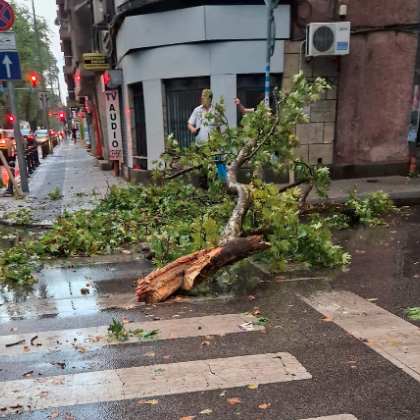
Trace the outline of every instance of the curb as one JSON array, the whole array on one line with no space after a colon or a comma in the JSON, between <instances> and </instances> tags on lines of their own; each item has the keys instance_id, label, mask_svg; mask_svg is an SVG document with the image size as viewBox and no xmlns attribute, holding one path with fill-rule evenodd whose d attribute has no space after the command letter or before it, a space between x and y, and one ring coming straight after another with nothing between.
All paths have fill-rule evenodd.
<instances>
[{"instance_id":1,"label":"curb","mask_svg":"<svg viewBox=\"0 0 420 420\"><path fill-rule=\"evenodd\" d=\"M53 225L51 224L22 224L3 219L0 219L0 225L3 225L12 227L31 228L50 229L51 229Z\"/></svg>"}]
</instances>

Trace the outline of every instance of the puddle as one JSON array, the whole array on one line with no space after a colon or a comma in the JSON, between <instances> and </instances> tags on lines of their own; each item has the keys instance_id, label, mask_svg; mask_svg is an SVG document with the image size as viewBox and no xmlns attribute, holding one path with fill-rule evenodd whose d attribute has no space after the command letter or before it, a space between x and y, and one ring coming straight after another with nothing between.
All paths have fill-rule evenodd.
<instances>
[{"instance_id":1,"label":"puddle","mask_svg":"<svg viewBox=\"0 0 420 420\"><path fill-rule=\"evenodd\" d=\"M115 308L126 308L137 304L134 281L150 272L151 266L149 262L144 260L135 260L112 264L97 264L90 266L78 268L47 268L38 273L38 282L29 286L22 286L0 285L0 322L7 322L14 319L20 319L54 317L65 317L77 315L90 315L106 309Z\"/></svg>"}]
</instances>

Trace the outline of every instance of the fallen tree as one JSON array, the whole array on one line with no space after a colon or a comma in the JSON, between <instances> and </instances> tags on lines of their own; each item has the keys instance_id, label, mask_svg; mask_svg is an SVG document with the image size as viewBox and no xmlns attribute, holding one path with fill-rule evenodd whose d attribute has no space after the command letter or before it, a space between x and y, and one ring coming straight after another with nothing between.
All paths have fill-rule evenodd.
<instances>
[{"instance_id":1,"label":"fallen tree","mask_svg":"<svg viewBox=\"0 0 420 420\"><path fill-rule=\"evenodd\" d=\"M285 253L299 249L297 237L305 237L305 231L299 232L299 210L314 186L322 197L329 185L328 170L324 168L312 167L294 158L293 151L300 145L294 134L295 125L305 123L307 118L303 111L305 101L316 102L324 90L329 88L324 80L319 78L309 84L300 73L295 79L295 88L290 94L277 94L276 110L269 110L261 103L254 113L246 115L238 129L228 129L221 133L213 130L207 143L193 146L181 151L176 141L170 138L167 149L161 157L165 164L156 162L159 166L154 175L156 180L163 181L194 172L201 176L206 176L212 183L208 194L224 189L236 201L220 235L214 235L213 247L201 250L179 258L138 281L137 292L140 301L157 302L165 299L179 289L188 291L221 269L251 255L270 249L273 265L279 267L283 266ZM317 218L315 230L323 228L326 233L318 238L308 238L307 247L313 247L311 240L322 238L323 243L316 248L322 263L327 266L346 262L347 258L338 247L332 245L330 236L321 221ZM294 184L281 189L274 185L260 181L259 176L263 166L270 168L278 174L295 168L305 187L302 192ZM226 183L216 177L216 165L221 163L228 165ZM208 119L214 118L219 124L223 124L223 103L216 105L214 113ZM239 178L245 166L248 177L248 183L239 182ZM209 214L216 209L217 205L209 205ZM221 225L215 221L215 232Z\"/></svg>"},{"instance_id":2,"label":"fallen tree","mask_svg":"<svg viewBox=\"0 0 420 420\"><path fill-rule=\"evenodd\" d=\"M301 75L297 75L293 92L284 95L278 94L274 113L261 104L255 112L244 117L239 128L228 128L221 133L213 132L208 142L181 151L176 141L169 138L165 152L153 173L155 182L138 186L130 185L125 188L112 187L93 209L65 213L57 218L51 230L34 239L29 236L9 250L0 250L0 283L28 284L36 281L31 273L40 267L46 259L103 254L126 251L128 247L146 243L151 246L157 270L138 282L137 293L140 299L155 302L162 300L178 290L188 290L205 281L222 269L255 254L269 262L272 270L285 270L287 261L292 260L307 266L333 266L347 263L350 257L332 242L330 227L345 228L358 220L366 225L382 224L379 213L392 205L384 194L377 192L368 199L360 199L354 192L348 202L340 206L308 205L304 203L311 190L315 189L320 197L325 197L329 184L328 168L309 166L295 157L294 152L300 144L294 134L295 124L305 123L307 117L303 111L306 101L315 101L327 86L321 78L310 84ZM279 186L260 179L263 165L278 173L286 173L291 169L295 170L298 181L289 185ZM208 177L208 191L195 187L186 177L192 174ZM217 177L217 166L220 162L228 166L226 182ZM225 122L222 103L215 107L215 118L221 123ZM329 213L332 207L340 213L320 217L318 213ZM302 214L306 221L301 223Z\"/></svg>"}]
</instances>

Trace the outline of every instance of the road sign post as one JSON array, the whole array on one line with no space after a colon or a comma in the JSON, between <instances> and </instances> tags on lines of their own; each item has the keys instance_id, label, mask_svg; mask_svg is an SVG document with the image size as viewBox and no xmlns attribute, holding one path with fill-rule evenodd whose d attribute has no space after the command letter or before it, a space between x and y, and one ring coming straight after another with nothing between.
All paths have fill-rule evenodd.
<instances>
[{"instance_id":1,"label":"road sign post","mask_svg":"<svg viewBox=\"0 0 420 420\"><path fill-rule=\"evenodd\" d=\"M29 192L27 169L25 157L25 153L21 135L20 126L18 115L18 112L16 104L15 97L14 85L12 81L7 81L7 85L10 103L11 110L14 117L14 132L17 150L18 155L19 169L21 179L22 191L25 192Z\"/></svg>"}]
</instances>

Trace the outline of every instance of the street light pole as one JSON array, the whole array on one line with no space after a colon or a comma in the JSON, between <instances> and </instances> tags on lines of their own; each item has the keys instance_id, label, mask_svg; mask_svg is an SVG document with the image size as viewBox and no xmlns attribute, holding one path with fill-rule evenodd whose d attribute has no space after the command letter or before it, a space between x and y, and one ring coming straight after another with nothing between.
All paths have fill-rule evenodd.
<instances>
[{"instance_id":1,"label":"street light pole","mask_svg":"<svg viewBox=\"0 0 420 420\"><path fill-rule=\"evenodd\" d=\"M38 56L39 74L43 91L45 91L45 80L43 74L43 66L41 52L39 37L37 21L36 15L35 8L34 0L32 0L32 6L34 26L35 35L35 39ZM44 109L44 125L46 126L49 140L50 148L51 153L53 149L52 144L50 132L48 113L48 109Z\"/></svg>"},{"instance_id":2,"label":"street light pole","mask_svg":"<svg viewBox=\"0 0 420 420\"><path fill-rule=\"evenodd\" d=\"M269 107L270 83L270 76L271 56L273 56L275 47L275 41L276 33L275 28L274 9L279 5L279 0L265 0L267 7L267 40L266 61L265 84L265 103L266 107Z\"/></svg>"}]
</instances>

